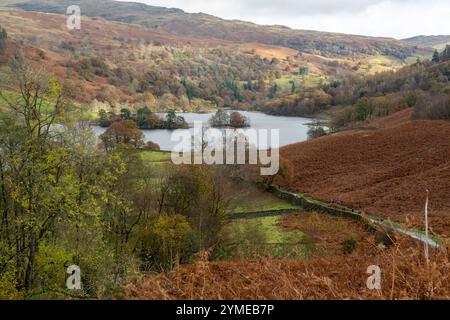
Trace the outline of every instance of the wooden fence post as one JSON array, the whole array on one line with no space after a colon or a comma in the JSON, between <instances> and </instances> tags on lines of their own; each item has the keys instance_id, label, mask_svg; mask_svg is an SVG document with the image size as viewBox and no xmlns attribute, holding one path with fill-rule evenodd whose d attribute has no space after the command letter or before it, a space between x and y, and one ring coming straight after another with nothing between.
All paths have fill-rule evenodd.
<instances>
[{"instance_id":1,"label":"wooden fence post","mask_svg":"<svg viewBox=\"0 0 450 320\"><path fill-rule=\"evenodd\" d=\"M429 234L428 229L429 229L428 220L428 214L429 196L429 191L428 189L426 190L427 194L425 206L425 228L426 240L430 239L429 238ZM425 241L425 256L427 264L429 263L429 248L428 241Z\"/></svg>"}]
</instances>

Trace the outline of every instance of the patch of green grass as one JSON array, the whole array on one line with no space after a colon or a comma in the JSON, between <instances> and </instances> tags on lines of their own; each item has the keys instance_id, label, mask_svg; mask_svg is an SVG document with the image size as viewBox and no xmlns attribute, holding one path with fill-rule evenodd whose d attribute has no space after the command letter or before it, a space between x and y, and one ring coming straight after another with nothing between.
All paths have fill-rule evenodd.
<instances>
[{"instance_id":1,"label":"patch of green grass","mask_svg":"<svg viewBox=\"0 0 450 320\"><path fill-rule=\"evenodd\" d=\"M2 89L2 93L5 97L7 99L10 101L13 101L17 99L18 98L18 94L12 91ZM1 97L0 98L0 109L4 109L8 107L8 105L6 101Z\"/></svg>"},{"instance_id":2,"label":"patch of green grass","mask_svg":"<svg viewBox=\"0 0 450 320\"><path fill-rule=\"evenodd\" d=\"M279 216L272 216L266 217L252 219L248 219L238 220L233 223L229 228L230 228L229 232L235 237L240 239L248 235L247 230L255 228L258 233L262 233L258 236L263 236L258 240L258 237L251 239L245 239L248 240L253 240L251 241L259 240L264 242L268 244L297 243L302 237L304 233L298 232L287 232L277 226L277 224L280 218Z\"/></svg>"},{"instance_id":3,"label":"patch of green grass","mask_svg":"<svg viewBox=\"0 0 450 320\"><path fill-rule=\"evenodd\" d=\"M234 213L257 212L268 211L273 211L289 209L296 209L300 207L278 198L270 193L268 192L264 192L256 188L250 190L246 189L246 192L242 193L242 189L239 189L239 193L234 197L231 206L231 211Z\"/></svg>"},{"instance_id":4,"label":"patch of green grass","mask_svg":"<svg viewBox=\"0 0 450 320\"><path fill-rule=\"evenodd\" d=\"M408 64L415 64L417 61L417 59L420 59L420 61L430 60L432 59L432 55L415 55L417 56L412 56L405 59L405 62Z\"/></svg>"},{"instance_id":5,"label":"patch of green grass","mask_svg":"<svg viewBox=\"0 0 450 320\"><path fill-rule=\"evenodd\" d=\"M399 68L403 66L404 62L396 58L389 56L384 56L381 55L370 58L359 68L358 72L366 74L374 74L382 72L391 71Z\"/></svg>"},{"instance_id":6,"label":"patch of green grass","mask_svg":"<svg viewBox=\"0 0 450 320\"><path fill-rule=\"evenodd\" d=\"M169 152L148 151L142 151L140 154L142 160L147 162L156 163L167 162L171 160L171 153Z\"/></svg>"},{"instance_id":7,"label":"patch of green grass","mask_svg":"<svg viewBox=\"0 0 450 320\"><path fill-rule=\"evenodd\" d=\"M216 259L252 258L263 257L304 259L308 257L308 254L314 245L313 241L305 236L304 232L298 231L289 231L278 226L280 216L273 216L260 218L236 220L224 228L222 235L222 243L216 253Z\"/></svg>"},{"instance_id":8,"label":"patch of green grass","mask_svg":"<svg viewBox=\"0 0 450 320\"><path fill-rule=\"evenodd\" d=\"M292 89L292 81L294 81L296 85L297 88L302 85L306 86L307 87L314 87L318 85L322 82L326 81L327 80L323 77L314 76L310 75L308 75L304 77L300 76L285 76L280 78L275 81L279 88L284 91L288 91Z\"/></svg>"},{"instance_id":9,"label":"patch of green grass","mask_svg":"<svg viewBox=\"0 0 450 320\"><path fill-rule=\"evenodd\" d=\"M83 108L82 113L83 117L92 121L96 120L100 117L98 117L98 113L88 110L84 109Z\"/></svg>"}]
</instances>

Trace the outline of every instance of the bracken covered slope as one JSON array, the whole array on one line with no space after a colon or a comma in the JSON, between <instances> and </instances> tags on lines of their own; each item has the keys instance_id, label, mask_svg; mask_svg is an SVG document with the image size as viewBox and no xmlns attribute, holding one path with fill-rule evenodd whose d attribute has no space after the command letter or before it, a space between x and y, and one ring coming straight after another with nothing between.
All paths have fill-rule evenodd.
<instances>
[{"instance_id":1,"label":"bracken covered slope","mask_svg":"<svg viewBox=\"0 0 450 320\"><path fill-rule=\"evenodd\" d=\"M149 275L125 286L121 299L136 299L140 300L153 299L181 299L192 300L196 299L237 300L270 300L351 299L355 300L366 299L386 299L390 300L405 299L448 299L450 294L448 269L449 265L448 254L445 250L433 251L431 268L427 268L423 258L423 247L419 244L406 243L386 249L381 249L375 245L348 255L342 255L307 261L261 259L219 262L199 262L193 265L181 267L173 272ZM367 268L371 265L378 265L382 271L382 287L380 291L367 289Z\"/></svg>"},{"instance_id":2,"label":"bracken covered slope","mask_svg":"<svg viewBox=\"0 0 450 320\"><path fill-rule=\"evenodd\" d=\"M291 191L304 193L325 201L361 209L368 214L372 214L404 223L408 222L418 227L423 227L424 206L427 188L430 192L430 217L432 230L441 234L450 235L450 123L441 121L417 121L383 129L347 132L285 147L281 150L281 154L292 162L295 168L294 178L290 182L279 181L280 185Z\"/></svg>"}]
</instances>

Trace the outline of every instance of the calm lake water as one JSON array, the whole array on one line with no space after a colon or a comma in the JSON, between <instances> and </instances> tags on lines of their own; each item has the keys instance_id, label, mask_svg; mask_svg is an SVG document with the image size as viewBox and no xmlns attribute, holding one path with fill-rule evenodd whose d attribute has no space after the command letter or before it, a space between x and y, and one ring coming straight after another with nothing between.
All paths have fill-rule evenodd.
<instances>
[{"instance_id":1,"label":"calm lake water","mask_svg":"<svg viewBox=\"0 0 450 320\"><path fill-rule=\"evenodd\" d=\"M243 115L250 119L251 127L253 129L279 129L280 141L280 147L307 140L307 132L309 128L306 124L312 122L311 119L296 117L292 117L272 116L257 112L250 112L238 111ZM173 131L169 130L143 130L145 137L145 141L152 141L160 145L162 151L172 151L179 141L171 141ZM208 126L208 121L214 113L206 113L202 114L196 113L183 113L179 116L183 116L188 123L193 126L194 122L202 122L204 126ZM92 127L99 136L107 129L96 126ZM259 149L266 149L266 143L260 141ZM185 129L192 133L193 133L193 129ZM246 129L243 129L243 133L245 134Z\"/></svg>"}]
</instances>

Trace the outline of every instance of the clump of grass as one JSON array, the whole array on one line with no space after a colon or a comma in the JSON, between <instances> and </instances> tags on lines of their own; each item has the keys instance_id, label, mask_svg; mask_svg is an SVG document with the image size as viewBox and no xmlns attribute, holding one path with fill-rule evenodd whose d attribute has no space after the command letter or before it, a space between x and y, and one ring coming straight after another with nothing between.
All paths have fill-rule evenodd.
<instances>
[{"instance_id":1,"label":"clump of grass","mask_svg":"<svg viewBox=\"0 0 450 320\"><path fill-rule=\"evenodd\" d=\"M358 244L357 240L350 238L351 239L347 239L342 242L342 250L344 254L349 254L353 253L356 249Z\"/></svg>"},{"instance_id":2,"label":"clump of grass","mask_svg":"<svg viewBox=\"0 0 450 320\"><path fill-rule=\"evenodd\" d=\"M269 216L259 218L235 220L224 229L221 236L222 240L220 244L214 253L214 258L219 260L232 259L248 259L261 257L280 258L304 259L308 257L309 252L315 244L310 240L299 230L287 230L279 225L280 216Z\"/></svg>"}]
</instances>

